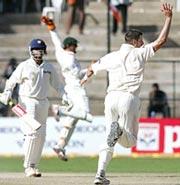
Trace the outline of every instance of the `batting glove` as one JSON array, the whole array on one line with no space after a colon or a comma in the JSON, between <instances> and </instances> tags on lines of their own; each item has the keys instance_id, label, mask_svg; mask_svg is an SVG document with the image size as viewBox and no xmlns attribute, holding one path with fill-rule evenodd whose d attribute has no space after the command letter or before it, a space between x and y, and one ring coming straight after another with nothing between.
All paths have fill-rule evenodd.
<instances>
[{"instance_id":1,"label":"batting glove","mask_svg":"<svg viewBox=\"0 0 180 185\"><path fill-rule=\"evenodd\" d=\"M41 18L41 22L47 25L48 30L52 31L55 30L56 27L54 22L53 21L53 20L46 16L42 16Z\"/></svg>"},{"instance_id":2,"label":"batting glove","mask_svg":"<svg viewBox=\"0 0 180 185\"><path fill-rule=\"evenodd\" d=\"M12 93L10 92L12 91L6 91L0 94L0 102L6 105L8 105L9 102L11 98Z\"/></svg>"}]
</instances>

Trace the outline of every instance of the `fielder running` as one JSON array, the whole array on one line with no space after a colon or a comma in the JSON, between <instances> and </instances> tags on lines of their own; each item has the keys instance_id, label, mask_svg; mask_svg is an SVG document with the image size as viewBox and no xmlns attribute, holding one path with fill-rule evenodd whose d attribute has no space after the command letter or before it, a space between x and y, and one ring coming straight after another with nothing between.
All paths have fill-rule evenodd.
<instances>
[{"instance_id":1,"label":"fielder running","mask_svg":"<svg viewBox=\"0 0 180 185\"><path fill-rule=\"evenodd\" d=\"M79 119L85 120L89 122L92 122L92 116L89 112L89 101L84 87L80 85L80 81L84 76L87 70L88 69L82 70L81 71L81 67L79 63L75 57L76 50L78 42L75 38L71 37L68 37L64 39L63 44L63 48L62 45L61 40L56 31L55 25L53 21L47 17L43 16L41 19L42 22L46 24L50 33L52 41L53 41L55 48L55 52L56 58L61 68L65 81L65 90L67 93L68 98L71 102L72 106L69 112L64 112L62 109L58 111L61 112L67 116L63 124L63 129L62 129L60 134L60 138L56 146L53 147L53 149L61 160L67 161L67 157L65 153L65 149L64 149L68 143L72 135L76 125Z\"/></svg>"},{"instance_id":2,"label":"fielder running","mask_svg":"<svg viewBox=\"0 0 180 185\"><path fill-rule=\"evenodd\" d=\"M0 99L1 102L7 105L11 97L14 88L16 84L19 84L19 103L27 110L25 111L42 125L39 129L35 130L30 129L26 123L22 124L22 130L24 134L25 138L24 147L24 154L25 156L24 161L25 175L28 177L40 177L41 175L37 167L40 160L41 155L43 147L45 141L46 131L46 120L48 115L49 103L47 98L50 84L58 93L60 97L64 91L61 85L60 87L59 77L56 72L53 66L49 63L43 60L43 57L46 53L46 45L44 41L40 39L35 39L31 41L29 46L30 58L19 64L16 69L12 74L10 78L7 80L5 88L3 93L1 94Z\"/></svg>"},{"instance_id":3,"label":"fielder running","mask_svg":"<svg viewBox=\"0 0 180 185\"><path fill-rule=\"evenodd\" d=\"M138 117L140 110L140 102L139 95L143 79L145 64L148 59L153 56L156 51L159 50L166 41L168 36L171 24L172 16L172 7L170 4L164 3L161 10L165 17L164 25L158 37L154 42L144 45L142 36L142 32L135 30L129 30L125 35L125 44L122 44L119 50L110 53L101 58L94 64L90 66L87 73L86 78L81 81L82 84L86 82L88 77L102 70L107 70L109 73L109 86L107 90L108 94L106 95L105 102L105 110L106 130L106 134L105 143L101 150L100 149L99 157L97 173L95 179L94 184L110 184L110 182L105 175L106 169L109 163L112 158L114 147L117 142L123 146L127 148L131 147L135 145L137 141L138 127Z\"/></svg>"}]
</instances>

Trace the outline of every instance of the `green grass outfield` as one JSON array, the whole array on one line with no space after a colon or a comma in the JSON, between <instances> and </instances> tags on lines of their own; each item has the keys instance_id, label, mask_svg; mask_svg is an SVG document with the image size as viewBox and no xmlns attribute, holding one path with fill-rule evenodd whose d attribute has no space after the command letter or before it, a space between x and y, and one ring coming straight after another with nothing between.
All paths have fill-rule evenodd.
<instances>
[{"instance_id":1,"label":"green grass outfield","mask_svg":"<svg viewBox=\"0 0 180 185\"><path fill-rule=\"evenodd\" d=\"M108 168L107 172L126 173L130 172L133 173L142 173L140 172L147 173L179 173L180 171L180 158L172 157L136 157L138 158L130 157L115 157L111 162ZM96 157L76 157L70 158L68 162L66 162L62 161L55 157L43 157L41 160L40 165L39 167L41 171L46 172L73 172L77 173L84 172L90 173L91 172L96 172L98 158ZM23 157L2 157L1 155L0 160L0 172L21 172L24 170L23 167Z\"/></svg>"}]
</instances>

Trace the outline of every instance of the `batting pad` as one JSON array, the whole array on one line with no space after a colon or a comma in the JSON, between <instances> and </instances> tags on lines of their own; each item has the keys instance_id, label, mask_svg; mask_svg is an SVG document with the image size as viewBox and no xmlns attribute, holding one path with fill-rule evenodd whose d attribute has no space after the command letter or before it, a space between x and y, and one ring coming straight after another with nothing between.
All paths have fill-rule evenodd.
<instances>
[{"instance_id":1,"label":"batting pad","mask_svg":"<svg viewBox=\"0 0 180 185\"><path fill-rule=\"evenodd\" d=\"M24 156L25 154L24 163L24 167L26 168L32 166L36 167L38 164L40 160L41 155L45 140L46 134L46 126L45 124L40 127L40 128L36 133L29 135L25 136L24 149Z\"/></svg>"}]
</instances>

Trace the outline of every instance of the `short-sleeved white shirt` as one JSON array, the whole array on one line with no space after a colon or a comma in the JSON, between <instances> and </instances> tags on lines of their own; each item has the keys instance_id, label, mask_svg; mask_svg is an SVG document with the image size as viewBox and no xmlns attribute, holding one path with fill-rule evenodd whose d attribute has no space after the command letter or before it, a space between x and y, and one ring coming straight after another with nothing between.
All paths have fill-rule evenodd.
<instances>
[{"instance_id":1,"label":"short-sleeved white shirt","mask_svg":"<svg viewBox=\"0 0 180 185\"><path fill-rule=\"evenodd\" d=\"M154 52L152 44L148 44L140 48L136 48L133 46L129 44L122 44L121 48L118 51L112 52L99 59L96 63L92 65L92 69L96 75L97 71L106 70L109 72L109 86L107 90L107 92L114 91L120 91L127 92L131 93L135 95L139 95L141 86L143 81L144 73L145 63L148 59L154 55Z\"/></svg>"}]
</instances>

